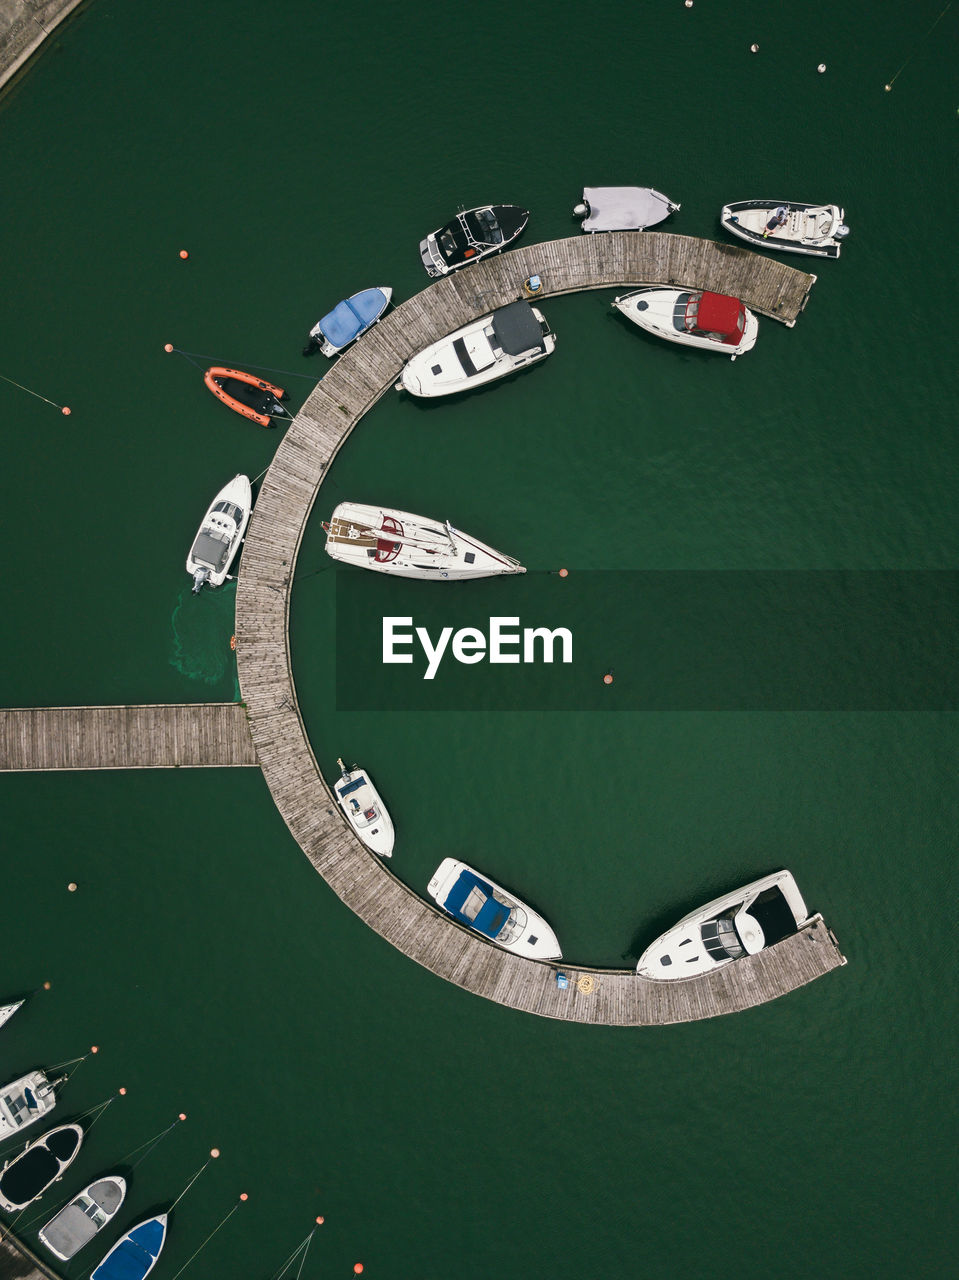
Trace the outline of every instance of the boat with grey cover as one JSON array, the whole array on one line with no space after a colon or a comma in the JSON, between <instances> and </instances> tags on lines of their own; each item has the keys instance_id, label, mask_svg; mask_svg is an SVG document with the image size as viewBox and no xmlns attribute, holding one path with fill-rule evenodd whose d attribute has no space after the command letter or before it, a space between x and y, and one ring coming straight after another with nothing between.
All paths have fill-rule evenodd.
<instances>
[{"instance_id":1,"label":"boat with grey cover","mask_svg":"<svg viewBox=\"0 0 959 1280\"><path fill-rule=\"evenodd\" d=\"M47 1249L62 1261L68 1261L82 1248L90 1242L98 1232L112 1220L123 1202L127 1188L125 1179L117 1175L107 1175L91 1183L39 1230L39 1239Z\"/></svg>"},{"instance_id":2,"label":"boat with grey cover","mask_svg":"<svg viewBox=\"0 0 959 1280\"><path fill-rule=\"evenodd\" d=\"M659 223L682 207L659 191L646 187L585 187L582 202L574 207L574 215L583 218L582 230L587 233L628 230L644 230Z\"/></svg>"}]
</instances>

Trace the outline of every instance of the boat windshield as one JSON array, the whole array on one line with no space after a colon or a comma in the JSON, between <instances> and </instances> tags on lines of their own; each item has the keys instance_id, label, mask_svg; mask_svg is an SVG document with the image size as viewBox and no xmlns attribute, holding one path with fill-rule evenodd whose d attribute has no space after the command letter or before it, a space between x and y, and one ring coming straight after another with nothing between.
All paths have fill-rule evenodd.
<instances>
[{"instance_id":1,"label":"boat windshield","mask_svg":"<svg viewBox=\"0 0 959 1280\"><path fill-rule=\"evenodd\" d=\"M241 521L243 513L241 508L234 503L227 501L216 503L212 509L213 513L221 513L227 517L233 519L238 526Z\"/></svg>"},{"instance_id":2,"label":"boat windshield","mask_svg":"<svg viewBox=\"0 0 959 1280\"><path fill-rule=\"evenodd\" d=\"M502 230L491 208L477 210L464 214L464 221L471 237L478 243L494 245L502 243L504 238Z\"/></svg>"},{"instance_id":3,"label":"boat windshield","mask_svg":"<svg viewBox=\"0 0 959 1280\"><path fill-rule=\"evenodd\" d=\"M718 961L739 958L747 954L735 928L734 914L705 922L701 927L701 934L703 945L711 957Z\"/></svg>"}]
</instances>

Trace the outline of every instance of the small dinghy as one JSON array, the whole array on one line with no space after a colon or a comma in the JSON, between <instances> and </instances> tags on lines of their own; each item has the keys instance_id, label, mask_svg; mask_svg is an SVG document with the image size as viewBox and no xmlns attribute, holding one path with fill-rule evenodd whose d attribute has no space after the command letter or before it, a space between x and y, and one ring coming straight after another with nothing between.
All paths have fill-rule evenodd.
<instances>
[{"instance_id":1,"label":"small dinghy","mask_svg":"<svg viewBox=\"0 0 959 1280\"><path fill-rule=\"evenodd\" d=\"M395 836L392 822L378 793L367 773L354 764L351 770L347 770L342 759L337 759L341 772L341 778L333 787L339 804L359 839L372 851L382 857L392 857Z\"/></svg>"},{"instance_id":2,"label":"small dinghy","mask_svg":"<svg viewBox=\"0 0 959 1280\"><path fill-rule=\"evenodd\" d=\"M308 345L303 350L303 355L311 355L317 348L328 357L332 357L342 351L376 323L389 305L392 295L392 287L377 287L364 290L341 302L317 323L310 332Z\"/></svg>"},{"instance_id":3,"label":"small dinghy","mask_svg":"<svg viewBox=\"0 0 959 1280\"><path fill-rule=\"evenodd\" d=\"M18 1212L39 1197L62 1173L76 1157L83 1139L83 1132L79 1125L69 1124L54 1128L30 1143L19 1156L6 1162L0 1175L0 1207L9 1212Z\"/></svg>"},{"instance_id":4,"label":"small dinghy","mask_svg":"<svg viewBox=\"0 0 959 1280\"><path fill-rule=\"evenodd\" d=\"M15 1002L0 1006L0 1026L4 1025L22 1006L26 1001L22 999Z\"/></svg>"},{"instance_id":5,"label":"small dinghy","mask_svg":"<svg viewBox=\"0 0 959 1280\"><path fill-rule=\"evenodd\" d=\"M502 250L518 238L528 223L529 211L513 204L494 206L483 206L461 211L448 223L426 237L419 245L421 260L428 274L433 278L441 277Z\"/></svg>"},{"instance_id":6,"label":"small dinghy","mask_svg":"<svg viewBox=\"0 0 959 1280\"><path fill-rule=\"evenodd\" d=\"M849 228L843 224L844 212L839 206L786 201L752 200L724 205L720 214L721 225L730 233L750 243L753 247L799 253L828 258L838 258L842 241L849 233Z\"/></svg>"},{"instance_id":7,"label":"small dinghy","mask_svg":"<svg viewBox=\"0 0 959 1280\"><path fill-rule=\"evenodd\" d=\"M464 863L447 857L440 865L428 885L428 892L440 908L459 922L491 941L515 954L538 960L561 959L561 952L555 933L542 917L499 886Z\"/></svg>"},{"instance_id":8,"label":"small dinghy","mask_svg":"<svg viewBox=\"0 0 959 1280\"><path fill-rule=\"evenodd\" d=\"M754 347L758 332L758 321L739 299L711 292L655 286L641 289L614 299L613 306L639 327L665 340L723 354L734 360Z\"/></svg>"},{"instance_id":9,"label":"small dinghy","mask_svg":"<svg viewBox=\"0 0 959 1280\"><path fill-rule=\"evenodd\" d=\"M194 579L193 592L198 594L206 582L212 587L221 586L227 578L229 569L238 551L250 517L252 505L251 483L246 475L236 475L214 498L199 528L186 561L186 570Z\"/></svg>"},{"instance_id":10,"label":"small dinghy","mask_svg":"<svg viewBox=\"0 0 959 1280\"><path fill-rule=\"evenodd\" d=\"M127 1232L104 1257L91 1276L91 1280L142 1280L152 1270L163 1247L167 1231L167 1214L160 1214L138 1224Z\"/></svg>"},{"instance_id":11,"label":"small dinghy","mask_svg":"<svg viewBox=\"0 0 959 1280\"><path fill-rule=\"evenodd\" d=\"M289 416L281 401L287 398L287 393L281 388L242 371L223 367L211 367L204 372L205 385L219 399L231 409L264 427L276 425L273 421L274 417Z\"/></svg>"},{"instance_id":12,"label":"small dinghy","mask_svg":"<svg viewBox=\"0 0 959 1280\"><path fill-rule=\"evenodd\" d=\"M65 1080L66 1076L50 1081L42 1071L36 1070L14 1081L0 1089L0 1141L22 1130L52 1110L56 1103L55 1087Z\"/></svg>"},{"instance_id":13,"label":"small dinghy","mask_svg":"<svg viewBox=\"0 0 959 1280\"><path fill-rule=\"evenodd\" d=\"M583 219L582 230L588 233L624 230L644 230L659 223L682 207L659 191L646 187L585 187L582 202L574 207L574 215Z\"/></svg>"},{"instance_id":14,"label":"small dinghy","mask_svg":"<svg viewBox=\"0 0 959 1280\"><path fill-rule=\"evenodd\" d=\"M406 577L449 581L527 572L518 561L455 529L448 520L444 522L398 510L344 501L336 506L329 521L322 524L327 536L325 549L332 558L354 566Z\"/></svg>"},{"instance_id":15,"label":"small dinghy","mask_svg":"<svg viewBox=\"0 0 959 1280\"><path fill-rule=\"evenodd\" d=\"M117 1175L108 1175L91 1183L39 1230L39 1239L47 1249L62 1261L68 1261L114 1218L124 1199L127 1188L125 1179Z\"/></svg>"}]
</instances>

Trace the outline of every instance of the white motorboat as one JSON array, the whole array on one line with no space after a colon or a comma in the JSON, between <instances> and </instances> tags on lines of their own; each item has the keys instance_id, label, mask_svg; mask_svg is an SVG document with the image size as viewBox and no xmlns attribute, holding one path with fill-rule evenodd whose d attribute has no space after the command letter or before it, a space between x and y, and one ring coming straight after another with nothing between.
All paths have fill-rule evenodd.
<instances>
[{"instance_id":1,"label":"white motorboat","mask_svg":"<svg viewBox=\"0 0 959 1280\"><path fill-rule=\"evenodd\" d=\"M229 570L242 542L252 509L252 492L249 477L237 474L214 498L199 528L186 561L186 568L193 578L193 592L198 594L207 582L212 587L221 586L227 579Z\"/></svg>"},{"instance_id":2,"label":"white motorboat","mask_svg":"<svg viewBox=\"0 0 959 1280\"><path fill-rule=\"evenodd\" d=\"M555 347L556 339L541 311L520 299L466 325L429 346L408 361L395 388L422 397L437 397L475 388L506 376L551 354Z\"/></svg>"},{"instance_id":3,"label":"white motorboat","mask_svg":"<svg viewBox=\"0 0 959 1280\"><path fill-rule=\"evenodd\" d=\"M127 1187L125 1179L118 1175L107 1175L96 1180L87 1186L39 1230L39 1238L42 1244L61 1261L68 1261L114 1218L124 1199Z\"/></svg>"},{"instance_id":4,"label":"white motorboat","mask_svg":"<svg viewBox=\"0 0 959 1280\"><path fill-rule=\"evenodd\" d=\"M22 999L17 1001L0 1006L0 1026L4 1025L22 1006L26 1001Z\"/></svg>"},{"instance_id":5,"label":"white motorboat","mask_svg":"<svg viewBox=\"0 0 959 1280\"><path fill-rule=\"evenodd\" d=\"M0 1141L34 1123L54 1108L56 1102L55 1088L66 1078L49 1080L42 1070L36 1070L14 1081L0 1089Z\"/></svg>"},{"instance_id":6,"label":"white motorboat","mask_svg":"<svg viewBox=\"0 0 959 1280\"><path fill-rule=\"evenodd\" d=\"M398 510L349 502L337 504L329 521L322 523L327 536L325 549L332 558L355 566L406 577L445 580L456 580L526 572L520 563L454 528L448 520L444 522Z\"/></svg>"},{"instance_id":7,"label":"white motorboat","mask_svg":"<svg viewBox=\"0 0 959 1280\"><path fill-rule=\"evenodd\" d=\"M168 1214L162 1213L139 1223L125 1233L104 1257L92 1273L91 1280L142 1280L153 1269L164 1245L168 1224Z\"/></svg>"},{"instance_id":8,"label":"white motorboat","mask_svg":"<svg viewBox=\"0 0 959 1280\"><path fill-rule=\"evenodd\" d=\"M769 875L721 897L686 916L644 951L637 964L637 974L650 979L681 979L709 972L744 956L755 954L799 930L811 921L806 906L791 873L784 870Z\"/></svg>"},{"instance_id":9,"label":"white motorboat","mask_svg":"<svg viewBox=\"0 0 959 1280\"><path fill-rule=\"evenodd\" d=\"M514 205L491 205L462 210L448 223L422 240L419 247L421 259L428 274L434 278L441 277L502 250L515 240L527 226L529 211Z\"/></svg>"},{"instance_id":10,"label":"white motorboat","mask_svg":"<svg viewBox=\"0 0 959 1280\"><path fill-rule=\"evenodd\" d=\"M462 862L447 857L440 865L428 884L428 892L442 909L454 919L507 950L519 955L538 960L559 960L562 954L554 932L542 917L506 891Z\"/></svg>"},{"instance_id":11,"label":"white motorboat","mask_svg":"<svg viewBox=\"0 0 959 1280\"><path fill-rule=\"evenodd\" d=\"M829 258L838 258L842 241L849 233L849 228L843 224L844 211L836 205L820 205L789 201L751 200L724 205L720 214L721 225L730 233L750 243L753 247L800 253Z\"/></svg>"},{"instance_id":12,"label":"white motorboat","mask_svg":"<svg viewBox=\"0 0 959 1280\"><path fill-rule=\"evenodd\" d=\"M588 233L624 230L644 230L662 221L682 207L660 191L647 187L586 187L583 191L582 202L574 207L574 215L583 219L582 230Z\"/></svg>"},{"instance_id":13,"label":"white motorboat","mask_svg":"<svg viewBox=\"0 0 959 1280\"><path fill-rule=\"evenodd\" d=\"M754 347L758 331L758 321L739 299L707 291L681 289L652 285L614 299L613 306L635 324L658 337L684 345L720 353L734 360Z\"/></svg>"},{"instance_id":14,"label":"white motorboat","mask_svg":"<svg viewBox=\"0 0 959 1280\"><path fill-rule=\"evenodd\" d=\"M336 355L356 340L379 320L391 301L392 287L373 287L361 291L342 301L329 313L320 319L310 332L308 345L303 350L303 355L308 355L318 348L328 357Z\"/></svg>"},{"instance_id":15,"label":"white motorboat","mask_svg":"<svg viewBox=\"0 0 959 1280\"><path fill-rule=\"evenodd\" d=\"M375 853L382 857L392 857L395 837L393 824L377 791L367 773L354 764L351 770L347 770L342 759L337 759L341 772L341 778L333 787L339 804L360 840Z\"/></svg>"},{"instance_id":16,"label":"white motorboat","mask_svg":"<svg viewBox=\"0 0 959 1280\"><path fill-rule=\"evenodd\" d=\"M7 1161L0 1172L0 1205L6 1212L18 1212L39 1197L52 1183L60 1178L63 1172L75 1159L83 1139L83 1131L78 1124L66 1124L50 1130L33 1141L16 1157Z\"/></svg>"}]
</instances>

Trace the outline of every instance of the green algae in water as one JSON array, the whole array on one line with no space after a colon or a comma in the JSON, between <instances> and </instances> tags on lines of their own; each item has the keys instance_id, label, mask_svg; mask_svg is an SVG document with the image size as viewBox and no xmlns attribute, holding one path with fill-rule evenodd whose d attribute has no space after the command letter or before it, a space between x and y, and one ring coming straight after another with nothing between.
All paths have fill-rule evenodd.
<instances>
[{"instance_id":1,"label":"green algae in water","mask_svg":"<svg viewBox=\"0 0 959 1280\"><path fill-rule=\"evenodd\" d=\"M185 587L180 593L171 618L172 640L170 663L177 671L189 679L214 687L231 682L233 700L239 700L239 686L236 674L235 656L230 644L235 620L235 600L236 586L234 581L215 591L206 590L196 595Z\"/></svg>"}]
</instances>

